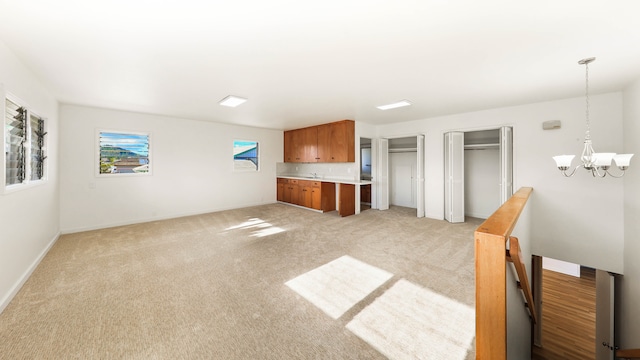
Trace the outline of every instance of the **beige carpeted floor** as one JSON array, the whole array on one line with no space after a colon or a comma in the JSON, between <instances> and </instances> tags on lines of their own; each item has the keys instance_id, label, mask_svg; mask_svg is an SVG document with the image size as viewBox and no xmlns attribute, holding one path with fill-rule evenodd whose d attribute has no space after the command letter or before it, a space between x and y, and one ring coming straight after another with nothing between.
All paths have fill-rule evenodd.
<instances>
[{"instance_id":1,"label":"beige carpeted floor","mask_svg":"<svg viewBox=\"0 0 640 360\"><path fill-rule=\"evenodd\" d=\"M281 204L268 205L67 235L60 238L18 294L0 316L0 359L383 359L394 351L377 350L382 344L369 344L346 327L360 313L375 311L379 305L368 307L401 280L466 307L474 307L473 231L482 220L470 219L463 225L415 217L415 209L394 207L386 211L368 210L359 215L341 218L335 212L322 214ZM284 283L346 255L367 265L394 275L335 319ZM421 340L410 333L405 337L389 336L385 341L401 341L411 344ZM474 340L462 358L475 359ZM386 304L399 295L384 296ZM427 352L413 357L428 358ZM467 316L458 321L475 321ZM398 307L408 306L400 301Z\"/></svg>"}]
</instances>

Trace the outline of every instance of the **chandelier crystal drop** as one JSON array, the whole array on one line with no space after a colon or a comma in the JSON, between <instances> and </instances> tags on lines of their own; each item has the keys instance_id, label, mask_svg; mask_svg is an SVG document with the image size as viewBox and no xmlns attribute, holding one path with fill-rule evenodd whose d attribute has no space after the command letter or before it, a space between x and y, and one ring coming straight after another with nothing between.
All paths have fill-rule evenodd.
<instances>
[{"instance_id":1,"label":"chandelier crystal drop","mask_svg":"<svg viewBox=\"0 0 640 360\"><path fill-rule=\"evenodd\" d=\"M593 148L590 133L590 122L589 73L588 64L595 61L595 57L579 60L578 64L585 65L585 74L586 84L585 88L586 108L586 127L584 145L582 153L580 158L582 163L578 165L570 172L567 171L571 168L572 161L575 155L561 155L553 157L558 168L565 177L569 177L573 176L578 168L582 167L591 173L593 177L598 177L603 178L607 175L618 178L622 177L629 166L632 154L600 153L596 153ZM613 174L609 171L613 160L620 171L618 174Z\"/></svg>"}]
</instances>

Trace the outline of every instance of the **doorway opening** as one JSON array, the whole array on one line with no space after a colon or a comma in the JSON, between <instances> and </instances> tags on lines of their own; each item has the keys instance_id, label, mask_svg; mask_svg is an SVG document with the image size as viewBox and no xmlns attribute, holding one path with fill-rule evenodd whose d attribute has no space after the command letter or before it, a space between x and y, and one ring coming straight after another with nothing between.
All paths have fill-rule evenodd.
<instances>
[{"instance_id":1,"label":"doorway opening","mask_svg":"<svg viewBox=\"0 0 640 360\"><path fill-rule=\"evenodd\" d=\"M389 204L393 205L417 209L417 141L416 137L408 137L404 138L397 138L389 139Z\"/></svg>"},{"instance_id":2,"label":"doorway opening","mask_svg":"<svg viewBox=\"0 0 640 360\"><path fill-rule=\"evenodd\" d=\"M539 310L539 321L534 327L532 359L545 359L566 358L604 360L613 358L613 351L615 340L614 322L615 316L615 283L619 277L605 271L546 257L533 256L533 275L532 280L536 305Z\"/></svg>"},{"instance_id":3,"label":"doorway opening","mask_svg":"<svg viewBox=\"0 0 640 360\"><path fill-rule=\"evenodd\" d=\"M502 127L484 130L448 132L444 134L445 191L445 220L452 222L464 222L466 217L486 219L506 201L513 193L513 131L511 127Z\"/></svg>"},{"instance_id":4,"label":"doorway opening","mask_svg":"<svg viewBox=\"0 0 640 360\"><path fill-rule=\"evenodd\" d=\"M372 157L372 140L369 138L364 138L360 137L360 180L372 181L373 177L372 173L373 169L372 164L373 164ZM360 210L362 211L367 210L372 208L372 184L360 185Z\"/></svg>"},{"instance_id":5,"label":"doorway opening","mask_svg":"<svg viewBox=\"0 0 640 360\"><path fill-rule=\"evenodd\" d=\"M378 204L380 209L386 209L391 205L406 207L416 209L416 217L425 217L424 147L424 135L415 135L393 138L379 139L378 154L377 184L379 185L378 195L379 199ZM372 147L375 154L376 146Z\"/></svg>"}]
</instances>

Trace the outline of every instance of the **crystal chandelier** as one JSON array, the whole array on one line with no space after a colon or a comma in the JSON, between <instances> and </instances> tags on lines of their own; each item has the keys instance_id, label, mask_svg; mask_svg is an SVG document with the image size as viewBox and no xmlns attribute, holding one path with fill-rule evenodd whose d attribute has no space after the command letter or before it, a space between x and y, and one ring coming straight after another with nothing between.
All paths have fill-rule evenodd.
<instances>
[{"instance_id":1,"label":"crystal chandelier","mask_svg":"<svg viewBox=\"0 0 640 360\"><path fill-rule=\"evenodd\" d=\"M586 92L586 128L584 146L581 157L582 164L578 165L569 173L567 172L571 167L571 163L575 155L561 155L553 157L558 168L566 178L573 176L578 168L582 167L591 173L593 177L604 177L607 175L618 178L624 176L625 172L629 165L632 154L600 153L596 153L593 148L590 136L590 125L589 110L590 102L589 94L588 67L589 63L595 61L595 57L579 60L578 64L585 65L586 73ZM618 174L612 174L609 170L613 160L620 171Z\"/></svg>"}]
</instances>

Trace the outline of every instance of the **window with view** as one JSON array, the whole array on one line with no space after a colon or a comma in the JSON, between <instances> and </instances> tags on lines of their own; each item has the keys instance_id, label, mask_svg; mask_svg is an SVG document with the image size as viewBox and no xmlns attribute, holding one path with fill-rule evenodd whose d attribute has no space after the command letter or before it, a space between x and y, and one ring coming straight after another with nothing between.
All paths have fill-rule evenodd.
<instances>
[{"instance_id":1,"label":"window with view","mask_svg":"<svg viewBox=\"0 0 640 360\"><path fill-rule=\"evenodd\" d=\"M234 171L259 171L259 147L257 141L248 141L234 140L233 147Z\"/></svg>"},{"instance_id":2,"label":"window with view","mask_svg":"<svg viewBox=\"0 0 640 360\"><path fill-rule=\"evenodd\" d=\"M149 133L130 133L111 131L99 131L99 174L107 176L117 174L127 174L131 175L142 174L149 174L151 165L149 153L150 137Z\"/></svg>"},{"instance_id":3,"label":"window with view","mask_svg":"<svg viewBox=\"0 0 640 360\"><path fill-rule=\"evenodd\" d=\"M9 98L5 98L4 138L5 156L5 187L13 187L44 179L45 173L46 145L45 140L45 120L34 113L26 107Z\"/></svg>"}]
</instances>

